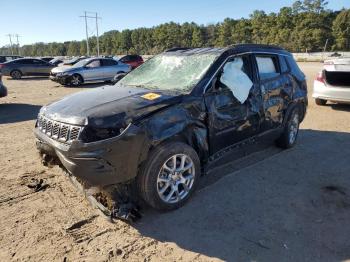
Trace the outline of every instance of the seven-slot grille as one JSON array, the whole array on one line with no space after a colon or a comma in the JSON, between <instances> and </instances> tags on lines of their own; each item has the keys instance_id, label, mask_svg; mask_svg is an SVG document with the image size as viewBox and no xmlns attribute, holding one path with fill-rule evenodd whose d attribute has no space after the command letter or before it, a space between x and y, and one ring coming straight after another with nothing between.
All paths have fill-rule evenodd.
<instances>
[{"instance_id":1,"label":"seven-slot grille","mask_svg":"<svg viewBox=\"0 0 350 262\"><path fill-rule=\"evenodd\" d=\"M39 115L38 120L38 127L40 131L55 140L65 143L69 143L75 140L78 140L82 127L66 124L51 120L45 117Z\"/></svg>"}]
</instances>

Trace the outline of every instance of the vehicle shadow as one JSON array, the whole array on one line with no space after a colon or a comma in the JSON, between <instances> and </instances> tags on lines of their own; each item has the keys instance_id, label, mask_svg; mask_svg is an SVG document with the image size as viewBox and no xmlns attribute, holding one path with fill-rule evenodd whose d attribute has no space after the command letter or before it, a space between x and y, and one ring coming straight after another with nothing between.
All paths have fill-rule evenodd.
<instances>
[{"instance_id":1,"label":"vehicle shadow","mask_svg":"<svg viewBox=\"0 0 350 262\"><path fill-rule=\"evenodd\" d=\"M350 104L340 104L336 103L338 104L329 104L329 105L333 110L340 111L350 112Z\"/></svg>"},{"instance_id":2,"label":"vehicle shadow","mask_svg":"<svg viewBox=\"0 0 350 262\"><path fill-rule=\"evenodd\" d=\"M113 85L112 83L100 82L98 83L84 83L77 87L66 85L68 86L64 86L64 87L69 88L75 88L73 89L82 88L95 88L104 86L109 85Z\"/></svg>"},{"instance_id":3,"label":"vehicle shadow","mask_svg":"<svg viewBox=\"0 0 350 262\"><path fill-rule=\"evenodd\" d=\"M40 76L36 77L23 77L20 79L14 79L10 77L6 78L6 80L11 81L33 81L42 80L46 80L50 79L47 77L43 77Z\"/></svg>"},{"instance_id":4,"label":"vehicle shadow","mask_svg":"<svg viewBox=\"0 0 350 262\"><path fill-rule=\"evenodd\" d=\"M41 107L42 106L36 105L27 104L15 103L6 103L4 104L0 104L0 124L4 124L13 123L31 120L36 119L38 113Z\"/></svg>"},{"instance_id":5,"label":"vehicle shadow","mask_svg":"<svg viewBox=\"0 0 350 262\"><path fill-rule=\"evenodd\" d=\"M160 213L149 208L143 211L144 217L133 225L143 236L149 237L161 242L170 242L186 250L226 261L296 261L314 260L315 256L317 261L342 261L350 258L350 251L347 240L350 233L350 226L348 219L350 212L350 168L349 163L350 147L350 133L309 130L300 130L298 144L290 150L281 150L269 147L244 159L215 168L214 174L221 173L220 178L209 182L203 177L200 188L186 205L177 210L165 213Z\"/></svg>"}]
</instances>

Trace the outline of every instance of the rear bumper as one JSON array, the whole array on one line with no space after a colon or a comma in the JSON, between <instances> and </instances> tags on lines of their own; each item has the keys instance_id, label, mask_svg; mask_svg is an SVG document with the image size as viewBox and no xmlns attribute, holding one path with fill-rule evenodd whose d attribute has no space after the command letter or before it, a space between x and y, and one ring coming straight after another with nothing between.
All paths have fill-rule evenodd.
<instances>
[{"instance_id":1,"label":"rear bumper","mask_svg":"<svg viewBox=\"0 0 350 262\"><path fill-rule=\"evenodd\" d=\"M122 136L92 143L83 143L80 141L75 141L70 145L61 143L54 140L42 133L39 129L35 128L35 135L37 139L36 145L41 154L46 154L58 159L69 173L79 178L87 187L96 186L101 187L126 182L135 178L137 174L139 161L144 145L145 137L143 133L138 127L131 125L127 131Z\"/></svg>"},{"instance_id":2,"label":"rear bumper","mask_svg":"<svg viewBox=\"0 0 350 262\"><path fill-rule=\"evenodd\" d=\"M318 81L314 81L314 85L312 97L316 99L316 98L321 99L337 102L343 102L350 103L350 87L338 87L327 85Z\"/></svg>"}]
</instances>

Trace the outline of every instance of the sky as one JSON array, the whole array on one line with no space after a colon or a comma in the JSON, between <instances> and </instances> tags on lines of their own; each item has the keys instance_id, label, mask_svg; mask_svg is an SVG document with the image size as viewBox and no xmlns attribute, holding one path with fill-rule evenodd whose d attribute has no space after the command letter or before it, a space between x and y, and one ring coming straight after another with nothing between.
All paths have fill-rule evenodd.
<instances>
[{"instance_id":1,"label":"sky","mask_svg":"<svg viewBox=\"0 0 350 262\"><path fill-rule=\"evenodd\" d=\"M0 0L1 19L0 28L0 46L9 45L9 39L8 34L20 34L19 41L21 45L39 42L61 42L71 40L80 40L85 38L85 28L84 19L78 16L84 15L84 11L97 12L99 17L99 34L111 30L133 29L140 27L150 27L171 21L182 23L191 21L204 25L223 21L225 17L236 18L247 17L255 10L263 10L267 13L276 12L283 6L291 6L294 0L203 0L178 0L174 1L158 0L79 0L61 0L57 1L39 0ZM339 10L343 7L350 8L350 0L329 0L328 9ZM89 35L95 35L95 20L89 19L88 26Z\"/></svg>"}]
</instances>

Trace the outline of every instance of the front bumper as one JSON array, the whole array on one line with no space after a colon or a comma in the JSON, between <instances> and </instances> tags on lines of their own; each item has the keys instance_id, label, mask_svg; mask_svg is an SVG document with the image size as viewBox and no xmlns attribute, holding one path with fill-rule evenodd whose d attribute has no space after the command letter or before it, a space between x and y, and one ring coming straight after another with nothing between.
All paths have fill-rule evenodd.
<instances>
[{"instance_id":1,"label":"front bumper","mask_svg":"<svg viewBox=\"0 0 350 262\"><path fill-rule=\"evenodd\" d=\"M50 73L49 79L55 82L57 82L63 85L68 84L70 76L68 75L63 76L51 75Z\"/></svg>"},{"instance_id":2,"label":"front bumper","mask_svg":"<svg viewBox=\"0 0 350 262\"><path fill-rule=\"evenodd\" d=\"M350 87L339 87L327 85L318 81L314 81L314 85L312 97L315 98L327 100L337 102L343 102L350 103Z\"/></svg>"},{"instance_id":3,"label":"front bumper","mask_svg":"<svg viewBox=\"0 0 350 262\"><path fill-rule=\"evenodd\" d=\"M69 145L54 140L44 134L37 128L35 130L35 135L37 139L36 145L40 153L49 155L58 158L67 171L71 174L79 178L83 182L86 187L92 187L97 186L101 187L126 182L135 178L137 174L140 157L143 153L145 140L145 136L141 129L135 125L131 125L121 136L96 142L88 143L83 143L80 141L74 141Z\"/></svg>"}]
</instances>

